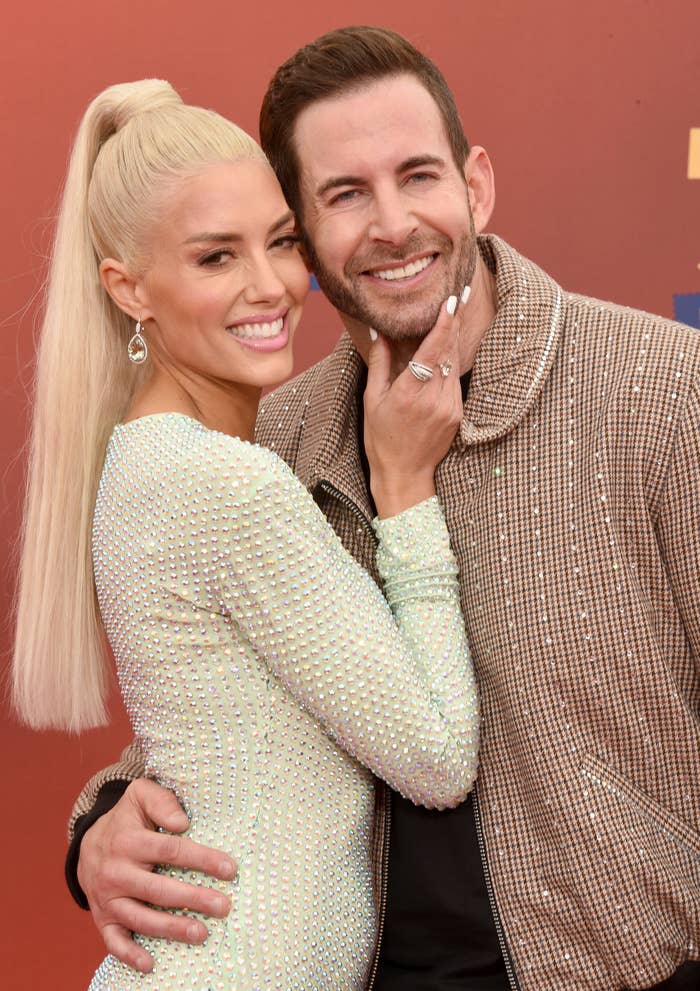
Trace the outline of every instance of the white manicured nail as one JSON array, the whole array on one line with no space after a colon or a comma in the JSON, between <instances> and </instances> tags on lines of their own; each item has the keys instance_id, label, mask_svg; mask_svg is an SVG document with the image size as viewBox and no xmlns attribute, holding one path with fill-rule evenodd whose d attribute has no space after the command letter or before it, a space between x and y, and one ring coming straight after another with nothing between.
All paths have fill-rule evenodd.
<instances>
[{"instance_id":1,"label":"white manicured nail","mask_svg":"<svg viewBox=\"0 0 700 991\"><path fill-rule=\"evenodd\" d=\"M448 299L446 303L446 310L449 315L454 315L457 307L457 296L451 295Z\"/></svg>"},{"instance_id":2,"label":"white manicured nail","mask_svg":"<svg viewBox=\"0 0 700 991\"><path fill-rule=\"evenodd\" d=\"M461 295L461 303L465 305L470 296L471 292L471 285L465 285Z\"/></svg>"},{"instance_id":3,"label":"white manicured nail","mask_svg":"<svg viewBox=\"0 0 700 991\"><path fill-rule=\"evenodd\" d=\"M376 341L378 336L377 331L370 327L369 330L369 336L371 341L374 342Z\"/></svg>"}]
</instances>

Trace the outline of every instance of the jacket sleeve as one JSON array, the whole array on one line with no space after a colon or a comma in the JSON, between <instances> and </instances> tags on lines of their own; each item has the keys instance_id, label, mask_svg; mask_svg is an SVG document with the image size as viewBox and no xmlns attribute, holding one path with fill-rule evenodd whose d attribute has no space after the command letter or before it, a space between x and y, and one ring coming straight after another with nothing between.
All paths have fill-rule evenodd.
<instances>
[{"instance_id":1,"label":"jacket sleeve","mask_svg":"<svg viewBox=\"0 0 700 991\"><path fill-rule=\"evenodd\" d=\"M143 775L145 766L143 756L137 742L133 741L122 752L117 762L101 770L90 779L84 787L73 806L68 825L68 840L72 843L77 820L91 813L104 786L112 782L123 782L127 784ZM117 794L113 805L121 795ZM108 808L103 808L102 812L108 811Z\"/></svg>"},{"instance_id":2,"label":"jacket sleeve","mask_svg":"<svg viewBox=\"0 0 700 991\"><path fill-rule=\"evenodd\" d=\"M453 807L465 798L477 773L478 702L460 607L457 568L440 505L435 497L393 518L373 523L379 540L377 563L387 596L347 552L308 493L282 462L276 460L249 465L243 479L239 468L226 497L230 508L226 542L220 541L217 582L222 607L263 662L341 746L408 799L431 808Z\"/></svg>"},{"instance_id":3,"label":"jacket sleeve","mask_svg":"<svg viewBox=\"0 0 700 991\"><path fill-rule=\"evenodd\" d=\"M87 898L79 883L77 874L82 838L90 827L104 814L116 805L131 781L143 776L145 768L142 754L137 742L134 741L123 750L118 762L103 769L91 778L81 792L73 807L68 826L68 836L69 844L64 867L64 874L69 891L80 908L89 909Z\"/></svg>"},{"instance_id":4,"label":"jacket sleeve","mask_svg":"<svg viewBox=\"0 0 700 991\"><path fill-rule=\"evenodd\" d=\"M700 675L700 596L698 592L698 577L700 573L700 384L696 379L689 392L683 415L674 436L673 449L665 482L662 501L656 528L664 564L672 586L675 603L683 622L687 638Z\"/></svg>"}]
</instances>

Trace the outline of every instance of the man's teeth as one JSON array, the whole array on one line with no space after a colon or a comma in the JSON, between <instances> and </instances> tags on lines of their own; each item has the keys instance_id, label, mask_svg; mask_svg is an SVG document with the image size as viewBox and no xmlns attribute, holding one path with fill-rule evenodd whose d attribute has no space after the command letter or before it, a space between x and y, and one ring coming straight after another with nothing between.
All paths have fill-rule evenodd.
<instances>
[{"instance_id":1,"label":"man's teeth","mask_svg":"<svg viewBox=\"0 0 700 991\"><path fill-rule=\"evenodd\" d=\"M394 280L408 278L418 273L426 268L433 260L434 260L435 255L421 258L402 267L377 271L371 273L375 276L385 280Z\"/></svg>"},{"instance_id":2,"label":"man's teeth","mask_svg":"<svg viewBox=\"0 0 700 991\"><path fill-rule=\"evenodd\" d=\"M282 332L284 321L285 320L281 317L274 321L269 323L247 323L227 328L229 332L236 336L247 338L270 338L278 336Z\"/></svg>"}]
</instances>

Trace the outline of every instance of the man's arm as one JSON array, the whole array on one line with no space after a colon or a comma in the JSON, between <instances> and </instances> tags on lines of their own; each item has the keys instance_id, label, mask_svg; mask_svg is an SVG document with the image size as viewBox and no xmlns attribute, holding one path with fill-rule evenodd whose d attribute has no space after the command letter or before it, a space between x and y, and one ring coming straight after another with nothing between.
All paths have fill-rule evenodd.
<instances>
[{"instance_id":1,"label":"man's arm","mask_svg":"<svg viewBox=\"0 0 700 991\"><path fill-rule=\"evenodd\" d=\"M700 657L700 592L698 588L700 567L700 382L696 380L691 387L683 416L675 435L671 460L665 481L657 528L659 543L673 588L674 600L681 616L690 645L696 659Z\"/></svg>"},{"instance_id":2,"label":"man's arm","mask_svg":"<svg viewBox=\"0 0 700 991\"><path fill-rule=\"evenodd\" d=\"M122 752L118 761L101 770L90 779L80 793L73 807L68 825L68 838L70 843L74 841L78 827L78 821L90 816L93 821L112 807L119 799L129 783L143 776L145 772L144 758L138 744L134 739ZM112 794L113 800L108 799Z\"/></svg>"},{"instance_id":3,"label":"man's arm","mask_svg":"<svg viewBox=\"0 0 700 991\"><path fill-rule=\"evenodd\" d=\"M72 836L66 856L65 867L65 878L70 892L79 907L89 911L88 900L78 881L78 872L80 853L83 838L87 832L101 817L115 806L126 790L130 782L119 780L107 781L97 794L95 805L85 814L80 816L69 824L69 838L72 831Z\"/></svg>"},{"instance_id":4,"label":"man's arm","mask_svg":"<svg viewBox=\"0 0 700 991\"><path fill-rule=\"evenodd\" d=\"M235 863L227 854L201 845L180 835L188 828L188 819L173 793L150 780L132 774L137 770L143 772L143 762L138 747L134 744L123 753L121 761L95 776L82 792L71 818L70 829L73 836L66 867L69 888L80 905L89 908L108 951L130 966L146 973L153 967L151 956L132 940L132 931L191 943L201 943L206 939L207 929L199 920L160 911L148 905L172 908L187 908L209 916L224 917L231 905L225 896L204 886L192 885L152 871L156 864L170 864L226 880L235 876Z\"/></svg>"},{"instance_id":5,"label":"man's arm","mask_svg":"<svg viewBox=\"0 0 700 991\"><path fill-rule=\"evenodd\" d=\"M69 845L65 865L65 877L70 893L80 908L89 909L88 899L78 880L78 871L81 847L83 838L87 832L98 819L116 805L130 783L144 775L144 761L139 745L133 740L122 752L119 760L98 772L86 784L74 804L68 824L68 833Z\"/></svg>"}]
</instances>

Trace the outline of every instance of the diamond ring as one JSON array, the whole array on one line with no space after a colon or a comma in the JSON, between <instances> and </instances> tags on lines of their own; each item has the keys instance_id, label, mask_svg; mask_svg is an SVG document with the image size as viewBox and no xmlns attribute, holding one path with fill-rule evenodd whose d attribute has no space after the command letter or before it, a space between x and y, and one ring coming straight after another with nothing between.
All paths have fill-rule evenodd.
<instances>
[{"instance_id":1,"label":"diamond ring","mask_svg":"<svg viewBox=\"0 0 700 991\"><path fill-rule=\"evenodd\" d=\"M431 379L433 376L433 370L427 365L412 360L408 362L409 370L417 380L424 383Z\"/></svg>"}]
</instances>

